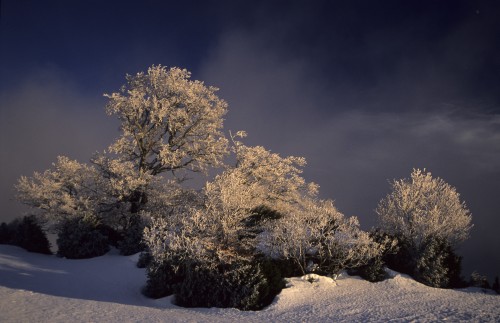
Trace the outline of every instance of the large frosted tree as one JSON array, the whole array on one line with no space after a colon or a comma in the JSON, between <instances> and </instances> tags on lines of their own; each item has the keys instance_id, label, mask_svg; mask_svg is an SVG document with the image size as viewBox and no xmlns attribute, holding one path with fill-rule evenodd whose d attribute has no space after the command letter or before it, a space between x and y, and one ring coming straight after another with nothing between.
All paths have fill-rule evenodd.
<instances>
[{"instance_id":1,"label":"large frosted tree","mask_svg":"<svg viewBox=\"0 0 500 323\"><path fill-rule=\"evenodd\" d=\"M109 115L117 115L121 122L121 137L110 146L110 151L120 155L123 159L132 161L139 171L156 175L168 171L174 172L183 170L204 171L210 166L219 166L227 149L227 141L222 132L223 118L227 110L227 104L214 93L219 89L209 86L205 86L203 82L190 80L190 73L184 69L163 67L159 65L150 67L147 73L142 72L133 76L127 75L127 82L119 92L104 95L110 99L105 109Z\"/></svg>"},{"instance_id":2,"label":"large frosted tree","mask_svg":"<svg viewBox=\"0 0 500 323\"><path fill-rule=\"evenodd\" d=\"M159 65L150 67L148 71L126 76L126 83L118 92L104 95L109 98L106 108L108 115L116 115L121 122L121 133L118 139L110 145L107 153L97 155L92 158L92 165L85 165L61 156L52 170L41 173L35 173L32 178L22 177L16 187L19 199L24 203L38 210L38 214L56 221L71 217L81 217L91 214L108 223L115 225L127 235L127 230L133 226L141 230L137 223L140 212L146 209L149 194L160 188L165 189L166 180L161 180L165 174L170 174L167 179L179 181L185 178L186 172L206 172L210 167L219 166L227 152L227 140L222 132L223 118L227 110L227 103L216 95L217 88L205 85L202 81L190 80L191 75L187 70L176 68L167 68ZM159 194L154 193L152 197L156 200Z\"/></svg>"},{"instance_id":3,"label":"large frosted tree","mask_svg":"<svg viewBox=\"0 0 500 323\"><path fill-rule=\"evenodd\" d=\"M223 118L227 111L227 103L216 95L217 87L205 86L203 82L190 80L190 73L184 69L163 67L159 65L150 67L147 73L142 72L133 76L127 75L127 82L119 92L105 95L110 99L105 109L109 115L117 115L121 123L122 134L109 148L110 152L117 154L120 160L132 163L138 177L149 175L154 176L167 172L174 174L178 179L182 179L186 170L195 172L206 171L208 167L221 165L223 157L227 152L227 140L222 132ZM131 204L131 212L136 213L147 200L144 187L137 187L127 198ZM104 158L97 162L103 172L114 176L107 166Z\"/></svg>"}]
</instances>

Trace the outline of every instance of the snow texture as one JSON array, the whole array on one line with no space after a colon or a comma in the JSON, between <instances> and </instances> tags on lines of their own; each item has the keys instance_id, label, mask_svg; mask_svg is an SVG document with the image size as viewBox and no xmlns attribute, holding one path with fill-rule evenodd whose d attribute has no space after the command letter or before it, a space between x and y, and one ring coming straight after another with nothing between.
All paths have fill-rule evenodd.
<instances>
[{"instance_id":1,"label":"snow texture","mask_svg":"<svg viewBox=\"0 0 500 323\"><path fill-rule=\"evenodd\" d=\"M500 296L488 294L478 288L459 290L438 289L425 286L404 275L391 271L392 278L378 283L371 283L356 277L342 275L335 281L326 277L314 276L289 279L288 285L269 307L259 312L246 312L233 309L186 309L171 304L171 297L155 300L144 297L140 291L146 280L144 269L138 269L135 265L138 255L126 257L118 255L116 250L97 258L81 260L71 260L27 252L15 246L0 245L0 322L187 322L305 322L344 321L367 322L407 321L422 322L447 320L454 322L467 321L500 322Z\"/></svg>"}]
</instances>

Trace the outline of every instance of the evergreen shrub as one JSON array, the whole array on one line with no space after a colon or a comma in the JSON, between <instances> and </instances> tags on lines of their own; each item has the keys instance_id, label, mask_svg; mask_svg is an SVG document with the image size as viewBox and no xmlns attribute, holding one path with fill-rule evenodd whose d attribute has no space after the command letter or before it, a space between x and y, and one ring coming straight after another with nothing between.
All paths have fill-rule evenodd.
<instances>
[{"instance_id":1,"label":"evergreen shrub","mask_svg":"<svg viewBox=\"0 0 500 323\"><path fill-rule=\"evenodd\" d=\"M97 257L105 254L110 250L108 238L101 233L98 228L99 225L93 217L79 217L64 220L60 227L57 241L58 249L58 256L65 257L71 259L79 259Z\"/></svg>"},{"instance_id":2,"label":"evergreen shrub","mask_svg":"<svg viewBox=\"0 0 500 323\"><path fill-rule=\"evenodd\" d=\"M231 263L219 263L211 266L206 264L199 264L194 263L187 267L186 275L174 299L178 305L188 307L202 307L237 308L241 310L258 310L268 305L271 291L267 278L261 268L261 264L245 261L240 261Z\"/></svg>"}]
</instances>

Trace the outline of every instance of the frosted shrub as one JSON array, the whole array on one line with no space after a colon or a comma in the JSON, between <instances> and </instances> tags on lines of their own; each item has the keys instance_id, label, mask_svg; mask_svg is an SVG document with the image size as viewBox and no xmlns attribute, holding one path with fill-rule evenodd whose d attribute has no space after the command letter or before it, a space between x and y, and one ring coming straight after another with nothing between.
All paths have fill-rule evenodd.
<instances>
[{"instance_id":1,"label":"frosted shrub","mask_svg":"<svg viewBox=\"0 0 500 323\"><path fill-rule=\"evenodd\" d=\"M369 234L359 229L359 223L356 217L345 218L334 206L332 201L316 200L304 198L295 208L281 218L269 224L269 231L260 236L260 249L266 254L273 258L282 259L292 259L299 267L303 274L314 271L326 274L335 274L345 268L352 268L365 264L371 259L381 254L383 246L370 238Z\"/></svg>"},{"instance_id":2,"label":"frosted shrub","mask_svg":"<svg viewBox=\"0 0 500 323\"><path fill-rule=\"evenodd\" d=\"M395 180L392 184L392 192L379 202L376 211L381 229L385 232L406 239L418 248L429 238L437 238L446 240L452 246L466 239L472 227L470 213L464 202L460 202L459 195L455 189L441 179L432 177L430 172L414 169L410 179Z\"/></svg>"},{"instance_id":3,"label":"frosted shrub","mask_svg":"<svg viewBox=\"0 0 500 323\"><path fill-rule=\"evenodd\" d=\"M97 213L98 195L95 194L98 190L96 179L97 174L95 168L75 161L63 156L59 156L56 163L53 163L52 168L42 173L35 172L32 178L22 176L15 187L17 191L17 198L23 203L29 206L33 209L35 215L41 220L48 223L52 230L57 230L57 225L63 220L74 217L78 217L83 213Z\"/></svg>"},{"instance_id":4,"label":"frosted shrub","mask_svg":"<svg viewBox=\"0 0 500 323\"><path fill-rule=\"evenodd\" d=\"M460 269L461 258L454 253L453 248L456 244L466 239L472 226L470 213L464 202L460 202L459 195L454 188L439 178L433 178L429 172L414 169L411 175L411 180L403 179L392 183L393 191L384 199L380 201L376 210L379 220L379 224L382 230L397 237L400 246L397 254L388 258L388 263L392 268L409 274L419 281L430 286L439 287L461 286Z\"/></svg>"},{"instance_id":5,"label":"frosted shrub","mask_svg":"<svg viewBox=\"0 0 500 323\"><path fill-rule=\"evenodd\" d=\"M397 239L394 238L378 230L373 230L375 231L370 232L370 237L381 246L381 253L368 261L367 263L349 270L349 274L358 275L367 280L371 282L375 282L382 281L388 277L385 268L386 264L385 259L395 254L398 250Z\"/></svg>"}]
</instances>

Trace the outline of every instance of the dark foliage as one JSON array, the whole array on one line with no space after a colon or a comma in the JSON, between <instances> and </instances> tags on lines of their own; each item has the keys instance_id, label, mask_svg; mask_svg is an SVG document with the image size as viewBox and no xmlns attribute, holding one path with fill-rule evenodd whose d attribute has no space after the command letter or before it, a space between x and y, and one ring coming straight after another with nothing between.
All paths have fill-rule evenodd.
<instances>
[{"instance_id":1,"label":"dark foliage","mask_svg":"<svg viewBox=\"0 0 500 323\"><path fill-rule=\"evenodd\" d=\"M445 248L447 248L447 256L445 259L445 265L448 270L448 288L464 288L468 286L467 282L462 275L462 257L457 255L449 245Z\"/></svg>"},{"instance_id":2,"label":"dark foliage","mask_svg":"<svg viewBox=\"0 0 500 323\"><path fill-rule=\"evenodd\" d=\"M486 276L482 275L475 271L471 274L469 285L472 286L477 287L485 289L489 289L491 288Z\"/></svg>"},{"instance_id":3,"label":"dark foliage","mask_svg":"<svg viewBox=\"0 0 500 323\"><path fill-rule=\"evenodd\" d=\"M416 280L426 285L441 288L448 287L449 283L449 268L447 268L447 259L449 256L449 251L446 242L440 239L429 239L422 247L416 260L416 266L413 275Z\"/></svg>"},{"instance_id":4,"label":"dark foliage","mask_svg":"<svg viewBox=\"0 0 500 323\"><path fill-rule=\"evenodd\" d=\"M500 277L496 276L494 282L492 286L492 289L498 294L500 294L500 287L499 278Z\"/></svg>"},{"instance_id":5,"label":"dark foliage","mask_svg":"<svg viewBox=\"0 0 500 323\"><path fill-rule=\"evenodd\" d=\"M47 238L45 233L41 227L33 216L25 216L18 224L13 237L13 244L17 245L27 250L27 251L45 254L52 254L50 248L50 244Z\"/></svg>"},{"instance_id":6,"label":"dark foliage","mask_svg":"<svg viewBox=\"0 0 500 323\"><path fill-rule=\"evenodd\" d=\"M160 263L150 260L147 270L148 280L143 292L147 297L158 298L174 294L176 302L179 306L189 307L232 307L244 310L257 310L269 305L285 285L280 269L274 261L263 258L259 258L252 261L244 260L227 263L217 260L212 263L204 263L185 261L173 261Z\"/></svg>"},{"instance_id":7,"label":"dark foliage","mask_svg":"<svg viewBox=\"0 0 500 323\"><path fill-rule=\"evenodd\" d=\"M456 254L451 246L444 239L430 238L426 241L418 248L410 242L398 236L398 248L396 253L386 255L384 259L388 267L399 272L407 274L411 276L418 281L428 286L444 288L460 288L465 286L466 284L461 276L461 264L462 258Z\"/></svg>"},{"instance_id":8,"label":"dark foliage","mask_svg":"<svg viewBox=\"0 0 500 323\"><path fill-rule=\"evenodd\" d=\"M392 257L397 251L399 247L393 245L394 237L390 236L387 234L377 229L370 232L370 237L376 242L382 244L383 248L381 255L369 260L369 262L365 265L349 270L349 274L353 275L357 275L371 282L377 282L382 281L388 278L388 275L384 268L386 265L386 259ZM398 263L397 265L401 266L402 264Z\"/></svg>"},{"instance_id":9,"label":"dark foliage","mask_svg":"<svg viewBox=\"0 0 500 323\"><path fill-rule=\"evenodd\" d=\"M108 241L109 245L118 248L120 241L123 240L122 234L115 229L110 226L102 224L98 224L96 228L100 233L108 239Z\"/></svg>"},{"instance_id":10,"label":"dark foliage","mask_svg":"<svg viewBox=\"0 0 500 323\"><path fill-rule=\"evenodd\" d=\"M275 220L281 218L282 216L280 213L265 205L262 205L251 210L251 215L244 219L242 222L244 229L239 232L239 241L252 241L259 234L263 231L262 226L263 222L267 220Z\"/></svg>"},{"instance_id":11,"label":"dark foliage","mask_svg":"<svg viewBox=\"0 0 500 323\"><path fill-rule=\"evenodd\" d=\"M413 272L416 265L416 255L412 244L408 241L397 236L398 245L397 243L396 252L387 254L382 258L388 267L398 272L414 276L413 275Z\"/></svg>"},{"instance_id":12,"label":"dark foliage","mask_svg":"<svg viewBox=\"0 0 500 323\"><path fill-rule=\"evenodd\" d=\"M384 269L385 264L381 257L375 257L369 261L366 265L355 268L349 271L349 275L357 275L368 281L372 282L376 282L383 281L389 277Z\"/></svg>"},{"instance_id":13,"label":"dark foliage","mask_svg":"<svg viewBox=\"0 0 500 323\"><path fill-rule=\"evenodd\" d=\"M45 254L52 254L49 242L44 231L33 216L26 216L19 220L17 219L8 224L2 223L0 226L0 243L12 244L23 248L28 251Z\"/></svg>"},{"instance_id":14,"label":"dark foliage","mask_svg":"<svg viewBox=\"0 0 500 323\"><path fill-rule=\"evenodd\" d=\"M241 310L257 310L262 308L270 303L275 296L271 294L271 289L266 276L262 269L260 264L246 261L239 261L230 264L224 263L219 263L214 266L208 266L205 264L192 264L187 268L185 278L175 298L177 304L186 307L202 307L237 308Z\"/></svg>"},{"instance_id":15,"label":"dark foliage","mask_svg":"<svg viewBox=\"0 0 500 323\"><path fill-rule=\"evenodd\" d=\"M10 244L11 242L12 234L10 229L8 225L4 222L3 221L0 225L0 244Z\"/></svg>"},{"instance_id":16,"label":"dark foliage","mask_svg":"<svg viewBox=\"0 0 500 323\"><path fill-rule=\"evenodd\" d=\"M136 264L138 268L145 268L149 266L153 260L153 258L149 251L143 251L139 256L139 258L137 264Z\"/></svg>"},{"instance_id":17,"label":"dark foliage","mask_svg":"<svg viewBox=\"0 0 500 323\"><path fill-rule=\"evenodd\" d=\"M101 233L98 228L99 224L94 219L85 217L86 218L75 218L64 220L61 225L59 232L57 241L58 247L58 256L65 257L71 259L79 259L97 257L105 254L110 250L108 238Z\"/></svg>"},{"instance_id":18,"label":"dark foliage","mask_svg":"<svg viewBox=\"0 0 500 323\"><path fill-rule=\"evenodd\" d=\"M258 261L261 270L265 278L267 283L263 286L260 292L260 305L255 309L260 309L270 304L286 285L284 277L288 277L283 275L284 271L280 267L278 262L272 259L266 258L262 258Z\"/></svg>"},{"instance_id":19,"label":"dark foliage","mask_svg":"<svg viewBox=\"0 0 500 323\"><path fill-rule=\"evenodd\" d=\"M302 269L301 268L294 259L266 259L265 261L269 263L274 269L275 270L280 273L280 276L284 278L287 277L294 277L303 275Z\"/></svg>"},{"instance_id":20,"label":"dark foliage","mask_svg":"<svg viewBox=\"0 0 500 323\"><path fill-rule=\"evenodd\" d=\"M118 242L118 249L120 250L120 254L125 256L134 254L142 251L146 248L143 243L143 237L144 225L139 216L135 215L130 219L130 222L123 234L122 240Z\"/></svg>"},{"instance_id":21,"label":"dark foliage","mask_svg":"<svg viewBox=\"0 0 500 323\"><path fill-rule=\"evenodd\" d=\"M148 278L145 286L143 290L144 295L151 298L159 298L174 294L179 288L185 277L185 269L187 265L186 263L181 263L175 260L161 262L157 261L150 261L147 267L146 273Z\"/></svg>"}]
</instances>

